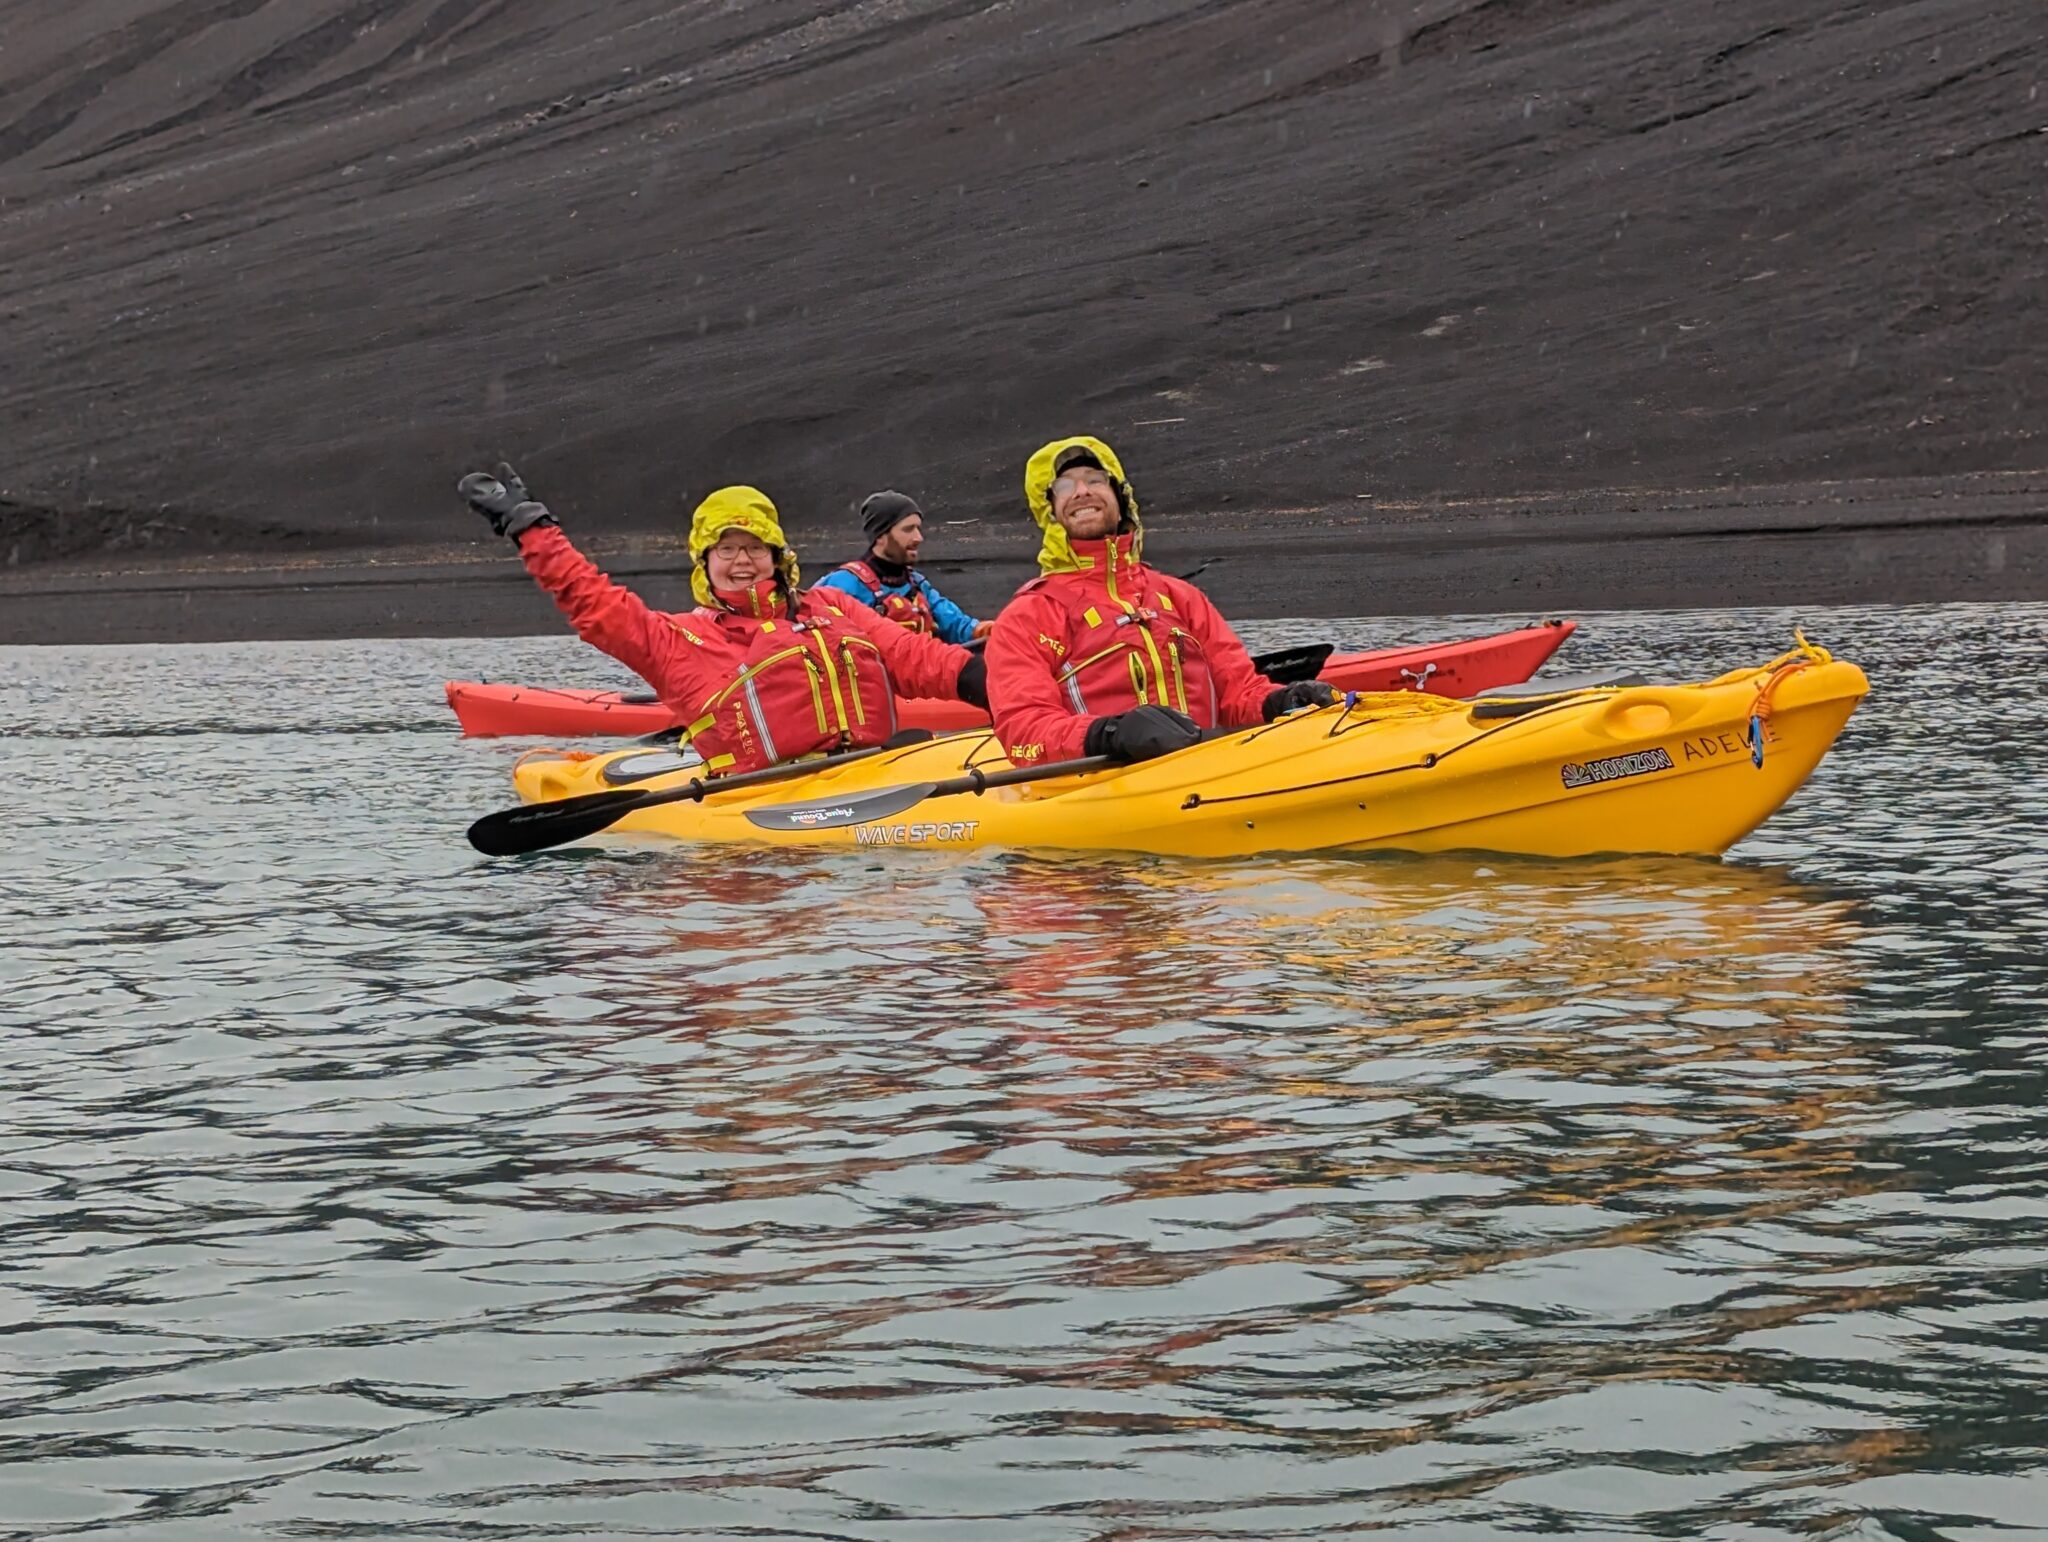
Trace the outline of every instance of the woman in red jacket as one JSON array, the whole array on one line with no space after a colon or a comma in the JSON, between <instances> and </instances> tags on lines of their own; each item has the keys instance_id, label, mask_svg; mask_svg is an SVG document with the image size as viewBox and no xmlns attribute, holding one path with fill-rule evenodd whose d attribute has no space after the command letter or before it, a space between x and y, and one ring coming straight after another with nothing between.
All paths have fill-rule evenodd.
<instances>
[{"instance_id":1,"label":"woman in red jacket","mask_svg":"<svg viewBox=\"0 0 2048 1542\"><path fill-rule=\"evenodd\" d=\"M754 487L717 489L694 510L688 541L697 610L675 614L658 612L601 572L572 545L544 504L532 499L514 469L502 464L498 476L472 472L458 484L463 497L501 534L514 539L529 573L553 597L580 637L641 675L676 715L709 771L719 774L750 771L812 753L880 745L896 731L895 695L938 697L986 706L985 664L965 650L907 630L854 603L816 592L798 595L798 567L771 501Z\"/></svg>"},{"instance_id":2,"label":"woman in red jacket","mask_svg":"<svg viewBox=\"0 0 2048 1542\"><path fill-rule=\"evenodd\" d=\"M1204 728L1252 726L1299 707L1330 704L1335 693L1319 680L1278 687L1258 672L1240 641L1199 588L1144 565L1138 503L1115 453L1098 438L1076 437L1047 443L1029 459L1024 477L1027 502L1044 535L1039 561L1042 576L1024 585L1000 614L987 647L989 693L996 731L1011 760L1021 764L1102 754L1126 761L1142 760L1193 744Z\"/></svg>"}]
</instances>

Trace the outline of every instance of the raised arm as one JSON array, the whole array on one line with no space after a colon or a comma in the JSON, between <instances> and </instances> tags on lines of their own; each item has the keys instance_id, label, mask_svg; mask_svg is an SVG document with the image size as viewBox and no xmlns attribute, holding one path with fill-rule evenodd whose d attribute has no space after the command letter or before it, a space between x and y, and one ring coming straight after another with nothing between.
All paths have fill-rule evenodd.
<instances>
[{"instance_id":1,"label":"raised arm","mask_svg":"<svg viewBox=\"0 0 2048 1542\"><path fill-rule=\"evenodd\" d=\"M635 594L613 581L574 547L544 504L532 498L516 471L502 463L497 476L479 472L464 477L458 487L469 504L492 523L493 529L515 541L528 572L555 601L581 639L602 650L637 673L667 699L689 696L679 641L671 628Z\"/></svg>"}]
</instances>

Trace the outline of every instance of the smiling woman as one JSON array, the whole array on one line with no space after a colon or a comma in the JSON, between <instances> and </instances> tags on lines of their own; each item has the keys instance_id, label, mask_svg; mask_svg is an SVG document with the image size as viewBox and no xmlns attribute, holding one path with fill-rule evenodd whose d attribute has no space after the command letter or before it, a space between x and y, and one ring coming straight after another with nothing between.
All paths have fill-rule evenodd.
<instances>
[{"instance_id":1,"label":"smiling woman","mask_svg":"<svg viewBox=\"0 0 2048 1542\"><path fill-rule=\"evenodd\" d=\"M798 594L799 568L772 501L755 487L729 486L709 494L692 514L688 540L698 609L679 615L658 612L598 570L571 544L546 506L534 498L508 463L496 474L470 473L457 484L462 496L499 534L513 540L530 574L552 596L582 638L646 678L700 756L708 776L754 772L808 755L875 748L895 734L897 693L986 704L983 661L964 650L893 625L861 607L820 593Z\"/></svg>"},{"instance_id":2,"label":"smiling woman","mask_svg":"<svg viewBox=\"0 0 2048 1542\"><path fill-rule=\"evenodd\" d=\"M713 592L729 592L749 589L756 583L773 575L775 568L775 557L768 545L758 536L749 531L728 528L705 553L703 561Z\"/></svg>"}]
</instances>

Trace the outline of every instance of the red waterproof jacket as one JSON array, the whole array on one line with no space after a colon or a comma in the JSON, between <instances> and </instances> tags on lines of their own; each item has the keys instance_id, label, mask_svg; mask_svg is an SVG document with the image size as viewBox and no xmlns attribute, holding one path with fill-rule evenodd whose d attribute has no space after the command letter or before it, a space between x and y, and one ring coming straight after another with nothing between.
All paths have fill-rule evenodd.
<instances>
[{"instance_id":1,"label":"red waterproof jacket","mask_svg":"<svg viewBox=\"0 0 2048 1542\"><path fill-rule=\"evenodd\" d=\"M637 672L674 712L711 772L751 771L808 753L878 745L896 730L895 694L957 699L957 678L972 656L965 650L909 631L856 603L814 591L801 596L793 622L771 582L722 599L749 612L712 605L676 614L655 611L584 558L559 528L543 524L519 536L520 554L530 574L551 595L581 638Z\"/></svg>"},{"instance_id":2,"label":"red waterproof jacket","mask_svg":"<svg viewBox=\"0 0 2048 1542\"><path fill-rule=\"evenodd\" d=\"M1203 728L1249 726L1262 721L1262 705L1275 686L1256 670L1240 640L1198 588L1144 565L1133 553L1133 536L1125 533L1108 540L1070 542L1073 569L1049 573L1024 585L999 615L987 646L988 689L995 730L1011 760L1021 764L1079 757L1091 722L1143 704L1157 704L1183 711Z\"/></svg>"}]
</instances>

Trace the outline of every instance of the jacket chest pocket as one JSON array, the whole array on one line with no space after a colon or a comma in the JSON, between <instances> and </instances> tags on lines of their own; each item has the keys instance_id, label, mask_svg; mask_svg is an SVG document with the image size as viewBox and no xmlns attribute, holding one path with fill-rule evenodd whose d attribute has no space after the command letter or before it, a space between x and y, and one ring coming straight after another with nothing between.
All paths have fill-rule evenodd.
<instances>
[{"instance_id":1,"label":"jacket chest pocket","mask_svg":"<svg viewBox=\"0 0 2048 1542\"><path fill-rule=\"evenodd\" d=\"M897 721L893 694L886 666L879 648L865 637L846 636L839 639L838 652L844 671L846 703L852 726L866 727L871 720L878 718L887 722L890 734L894 733Z\"/></svg>"},{"instance_id":2,"label":"jacket chest pocket","mask_svg":"<svg viewBox=\"0 0 2048 1542\"><path fill-rule=\"evenodd\" d=\"M774 734L775 722L787 719L775 709L793 696L808 696L820 737L828 732L818 665L802 644L778 650L744 667L736 679L719 693L716 705L736 697L741 702L770 761L782 759Z\"/></svg>"},{"instance_id":3,"label":"jacket chest pocket","mask_svg":"<svg viewBox=\"0 0 2048 1542\"><path fill-rule=\"evenodd\" d=\"M1106 642L1097 633L1097 645L1073 658L1055 677L1073 710L1085 714L1103 710L1104 705L1127 698L1139 705L1158 704L1185 711L1189 676L1206 676L1206 669L1189 670L1190 663L1200 664L1199 640L1177 627L1134 621L1114 628Z\"/></svg>"},{"instance_id":4,"label":"jacket chest pocket","mask_svg":"<svg viewBox=\"0 0 2048 1542\"><path fill-rule=\"evenodd\" d=\"M1200 694L1208 675L1199 639L1169 621L1134 621L1128 629L1134 636L1127 642L1125 662L1138 703L1162 705L1188 713L1190 682Z\"/></svg>"},{"instance_id":5,"label":"jacket chest pocket","mask_svg":"<svg viewBox=\"0 0 2048 1542\"><path fill-rule=\"evenodd\" d=\"M1089 703L1089 688L1101 689L1114 683L1125 671L1123 660L1129 652L1127 643L1120 638L1107 644L1072 657L1055 675L1056 681L1075 713L1088 714L1093 710Z\"/></svg>"}]
</instances>

